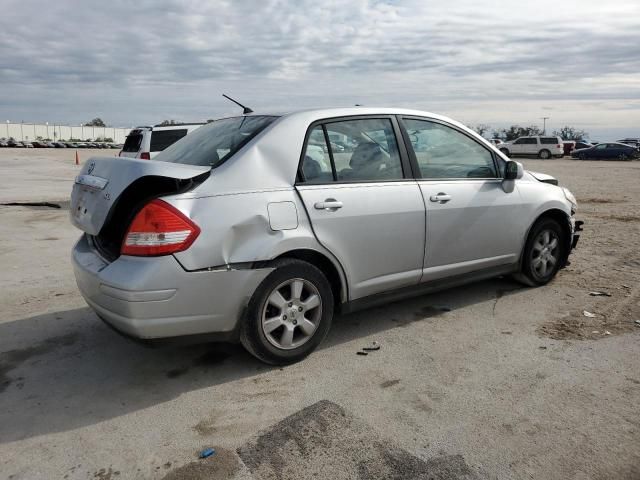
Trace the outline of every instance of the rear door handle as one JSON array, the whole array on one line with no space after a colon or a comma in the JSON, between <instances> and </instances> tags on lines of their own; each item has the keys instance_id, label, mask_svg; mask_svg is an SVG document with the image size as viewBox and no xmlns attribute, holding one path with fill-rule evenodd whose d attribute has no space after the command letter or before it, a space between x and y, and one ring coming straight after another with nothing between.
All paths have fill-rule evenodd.
<instances>
[{"instance_id":1,"label":"rear door handle","mask_svg":"<svg viewBox=\"0 0 640 480\"><path fill-rule=\"evenodd\" d=\"M318 210L323 210L334 211L343 207L343 203L332 198L328 198L323 202L318 202L314 204L314 208Z\"/></svg>"},{"instance_id":2,"label":"rear door handle","mask_svg":"<svg viewBox=\"0 0 640 480\"><path fill-rule=\"evenodd\" d=\"M431 203L432 202L437 202L443 204L450 201L452 199L451 195L446 194L446 193L441 192L436 195L432 195L430 198Z\"/></svg>"}]
</instances>

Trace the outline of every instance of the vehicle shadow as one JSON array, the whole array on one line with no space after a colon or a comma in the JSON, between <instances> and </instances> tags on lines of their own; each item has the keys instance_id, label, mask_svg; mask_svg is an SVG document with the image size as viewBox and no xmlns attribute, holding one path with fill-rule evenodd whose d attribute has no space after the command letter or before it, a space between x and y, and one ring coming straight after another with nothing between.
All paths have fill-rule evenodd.
<instances>
[{"instance_id":1,"label":"vehicle shadow","mask_svg":"<svg viewBox=\"0 0 640 480\"><path fill-rule=\"evenodd\" d=\"M14 441L49 433L65 431L107 420L174 399L183 393L255 376L275 368L260 363L243 350L241 346L227 344L148 348L117 335L101 322L88 307L51 313L0 324L0 338L3 344L0 354L0 443ZM320 348L329 349L342 343L372 335L382 338L385 331L420 321L435 321L433 317L469 305L498 299L523 287L508 279L494 279L440 293L420 297L337 317L327 338Z\"/></svg>"}]
</instances>

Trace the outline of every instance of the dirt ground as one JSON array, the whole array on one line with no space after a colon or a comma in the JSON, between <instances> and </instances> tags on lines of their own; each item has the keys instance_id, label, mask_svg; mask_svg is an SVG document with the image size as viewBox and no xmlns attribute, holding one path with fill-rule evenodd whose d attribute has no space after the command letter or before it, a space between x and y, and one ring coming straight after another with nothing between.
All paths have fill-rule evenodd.
<instances>
[{"instance_id":1,"label":"dirt ground","mask_svg":"<svg viewBox=\"0 0 640 480\"><path fill-rule=\"evenodd\" d=\"M1 202L54 202L63 208L0 205L0 479L300 479L304 478L501 479L640 479L640 328L633 323L640 318L640 162L584 162L568 160L522 160L526 168L554 175L579 198L578 218L585 221L585 230L570 263L550 285L536 289L524 288L508 279L497 279L337 318L325 344L305 361L283 369L262 365L236 346L199 346L148 349L118 336L101 323L78 295L69 261L69 250L80 233L68 223L66 202L76 170L73 150L1 150L0 154ZM366 356L356 356L356 351L376 340L382 348ZM215 447L217 453L203 461L196 456L205 447ZM103 152L80 151L81 160Z\"/></svg>"}]
</instances>

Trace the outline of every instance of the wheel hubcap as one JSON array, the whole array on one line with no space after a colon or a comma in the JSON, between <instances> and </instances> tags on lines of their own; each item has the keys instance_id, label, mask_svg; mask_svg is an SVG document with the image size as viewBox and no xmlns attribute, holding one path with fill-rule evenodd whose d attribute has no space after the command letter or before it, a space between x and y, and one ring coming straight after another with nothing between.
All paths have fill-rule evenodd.
<instances>
[{"instance_id":1,"label":"wheel hubcap","mask_svg":"<svg viewBox=\"0 0 640 480\"><path fill-rule=\"evenodd\" d=\"M306 279L295 278L284 282L271 291L263 308L261 324L264 335L271 344L277 348L287 350L297 348L311 339L319 324L322 314L322 300L316 287Z\"/></svg>"},{"instance_id":2,"label":"wheel hubcap","mask_svg":"<svg viewBox=\"0 0 640 480\"><path fill-rule=\"evenodd\" d=\"M533 245L531 256L531 263L534 273L540 278L546 278L551 274L559 259L559 240L557 234L551 230L543 230L537 237Z\"/></svg>"}]
</instances>

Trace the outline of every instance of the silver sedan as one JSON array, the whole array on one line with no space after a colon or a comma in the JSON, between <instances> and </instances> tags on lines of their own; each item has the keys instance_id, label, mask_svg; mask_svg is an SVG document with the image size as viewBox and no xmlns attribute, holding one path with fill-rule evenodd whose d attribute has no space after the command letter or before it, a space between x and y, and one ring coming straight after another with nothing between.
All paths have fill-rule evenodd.
<instances>
[{"instance_id":1,"label":"silver sedan","mask_svg":"<svg viewBox=\"0 0 640 480\"><path fill-rule=\"evenodd\" d=\"M90 158L83 167L72 191L71 222L84 232L72 251L73 264L80 292L99 317L125 335L145 339L181 337L239 341L258 358L273 365L294 362L304 358L324 340L335 314L509 273L530 286L547 284L566 263L582 225L575 221L576 199L551 176L524 171L522 165L503 156L495 146L456 121L419 110L356 108L299 111L281 116L247 115L214 121L175 143L151 161L125 158Z\"/></svg>"}]
</instances>

